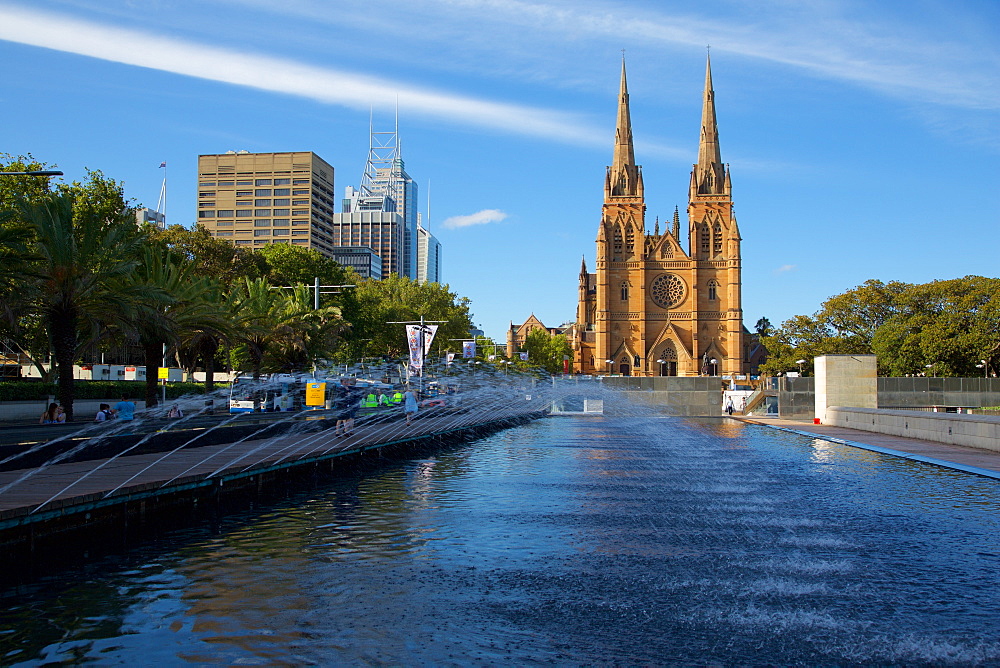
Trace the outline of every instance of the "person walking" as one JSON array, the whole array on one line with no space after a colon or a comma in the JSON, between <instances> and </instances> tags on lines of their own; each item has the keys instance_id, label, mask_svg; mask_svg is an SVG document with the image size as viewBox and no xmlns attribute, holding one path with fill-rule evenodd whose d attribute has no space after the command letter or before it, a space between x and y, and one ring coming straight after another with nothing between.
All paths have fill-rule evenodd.
<instances>
[{"instance_id":1,"label":"person walking","mask_svg":"<svg viewBox=\"0 0 1000 668\"><path fill-rule=\"evenodd\" d=\"M95 422L102 422L109 421L114 419L114 415L111 410L110 405L105 403L101 403L100 408L95 417Z\"/></svg>"},{"instance_id":2,"label":"person walking","mask_svg":"<svg viewBox=\"0 0 1000 668\"><path fill-rule=\"evenodd\" d=\"M412 389L407 388L404 394L404 413L406 417L407 426L411 424L413 419L418 411L418 406L415 394Z\"/></svg>"}]
</instances>

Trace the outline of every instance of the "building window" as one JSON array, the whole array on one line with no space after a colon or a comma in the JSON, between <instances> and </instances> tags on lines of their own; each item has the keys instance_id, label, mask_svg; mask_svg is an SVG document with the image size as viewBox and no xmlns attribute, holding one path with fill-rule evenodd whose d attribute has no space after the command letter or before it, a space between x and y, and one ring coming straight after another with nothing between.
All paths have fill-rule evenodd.
<instances>
[{"instance_id":1,"label":"building window","mask_svg":"<svg viewBox=\"0 0 1000 668\"><path fill-rule=\"evenodd\" d=\"M254 185L257 186L269 186L273 183L271 179L256 179Z\"/></svg>"},{"instance_id":2,"label":"building window","mask_svg":"<svg viewBox=\"0 0 1000 668\"><path fill-rule=\"evenodd\" d=\"M295 239L291 242L295 244L306 245L309 243L309 239Z\"/></svg>"},{"instance_id":3,"label":"building window","mask_svg":"<svg viewBox=\"0 0 1000 668\"><path fill-rule=\"evenodd\" d=\"M273 215L276 216L286 216L290 215L290 210L288 209L274 209L273 211Z\"/></svg>"},{"instance_id":4,"label":"building window","mask_svg":"<svg viewBox=\"0 0 1000 668\"><path fill-rule=\"evenodd\" d=\"M292 220L292 225L295 226L308 226L309 224L309 220L297 219L296 220Z\"/></svg>"},{"instance_id":5,"label":"building window","mask_svg":"<svg viewBox=\"0 0 1000 668\"><path fill-rule=\"evenodd\" d=\"M226 187L226 186L230 187L234 186L234 182L232 181L218 181L218 186L222 187Z\"/></svg>"},{"instance_id":6,"label":"building window","mask_svg":"<svg viewBox=\"0 0 1000 668\"><path fill-rule=\"evenodd\" d=\"M221 227L226 226L230 227L234 225L232 221L218 221L215 226Z\"/></svg>"},{"instance_id":7,"label":"building window","mask_svg":"<svg viewBox=\"0 0 1000 668\"><path fill-rule=\"evenodd\" d=\"M252 191L241 191L237 190L235 194L237 198L238 197L251 197L252 195Z\"/></svg>"},{"instance_id":8,"label":"building window","mask_svg":"<svg viewBox=\"0 0 1000 668\"><path fill-rule=\"evenodd\" d=\"M222 237L229 237L233 236L233 232L231 231L217 231L215 236Z\"/></svg>"},{"instance_id":9,"label":"building window","mask_svg":"<svg viewBox=\"0 0 1000 668\"><path fill-rule=\"evenodd\" d=\"M620 296L622 301L627 301L629 297L629 288L627 282L622 282L620 288Z\"/></svg>"},{"instance_id":10,"label":"building window","mask_svg":"<svg viewBox=\"0 0 1000 668\"><path fill-rule=\"evenodd\" d=\"M231 218L234 214L234 210L218 210L217 216L221 218Z\"/></svg>"},{"instance_id":11,"label":"building window","mask_svg":"<svg viewBox=\"0 0 1000 668\"><path fill-rule=\"evenodd\" d=\"M254 206L261 207L271 206L271 199L254 199Z\"/></svg>"},{"instance_id":12,"label":"building window","mask_svg":"<svg viewBox=\"0 0 1000 668\"><path fill-rule=\"evenodd\" d=\"M273 221L273 225L276 226L288 226L289 224L289 219L274 219Z\"/></svg>"},{"instance_id":13,"label":"building window","mask_svg":"<svg viewBox=\"0 0 1000 668\"><path fill-rule=\"evenodd\" d=\"M309 179L294 179L292 183L294 185L307 185L310 183Z\"/></svg>"},{"instance_id":14,"label":"building window","mask_svg":"<svg viewBox=\"0 0 1000 668\"><path fill-rule=\"evenodd\" d=\"M671 244L666 242L661 249L661 258L671 258L674 256Z\"/></svg>"},{"instance_id":15,"label":"building window","mask_svg":"<svg viewBox=\"0 0 1000 668\"><path fill-rule=\"evenodd\" d=\"M199 211L198 218L214 218L216 212L213 210L209 210L205 211Z\"/></svg>"},{"instance_id":16,"label":"building window","mask_svg":"<svg viewBox=\"0 0 1000 668\"><path fill-rule=\"evenodd\" d=\"M235 209L235 217L251 217L253 213L251 209Z\"/></svg>"},{"instance_id":17,"label":"building window","mask_svg":"<svg viewBox=\"0 0 1000 668\"><path fill-rule=\"evenodd\" d=\"M235 240L235 243L239 245L247 245L251 243L251 240L243 240L237 239L239 240Z\"/></svg>"},{"instance_id":18,"label":"building window","mask_svg":"<svg viewBox=\"0 0 1000 668\"><path fill-rule=\"evenodd\" d=\"M714 247L713 250L716 255L721 255L723 250L722 229L720 224L716 223L714 227L713 236Z\"/></svg>"},{"instance_id":19,"label":"building window","mask_svg":"<svg viewBox=\"0 0 1000 668\"><path fill-rule=\"evenodd\" d=\"M203 182L199 182L199 186L204 187L212 187L216 186L216 182L212 181L201 181Z\"/></svg>"},{"instance_id":20,"label":"building window","mask_svg":"<svg viewBox=\"0 0 1000 668\"><path fill-rule=\"evenodd\" d=\"M309 211L307 210L299 210L297 209L292 211L291 215L300 216L304 216L309 215Z\"/></svg>"},{"instance_id":21,"label":"building window","mask_svg":"<svg viewBox=\"0 0 1000 668\"><path fill-rule=\"evenodd\" d=\"M271 210L269 209L255 209L254 211L254 215L257 216L270 216L271 214Z\"/></svg>"},{"instance_id":22,"label":"building window","mask_svg":"<svg viewBox=\"0 0 1000 668\"><path fill-rule=\"evenodd\" d=\"M613 233L613 260L618 261L622 260L623 242L621 228L617 225L615 225Z\"/></svg>"},{"instance_id":23,"label":"building window","mask_svg":"<svg viewBox=\"0 0 1000 668\"><path fill-rule=\"evenodd\" d=\"M625 252L627 257L631 257L634 253L634 233L633 228L629 225L626 232L625 248Z\"/></svg>"},{"instance_id":24,"label":"building window","mask_svg":"<svg viewBox=\"0 0 1000 668\"><path fill-rule=\"evenodd\" d=\"M258 219L254 221L254 227L270 227L271 223L270 219Z\"/></svg>"},{"instance_id":25,"label":"building window","mask_svg":"<svg viewBox=\"0 0 1000 668\"><path fill-rule=\"evenodd\" d=\"M710 231L708 225L702 224L700 227L700 234L701 252L707 256L710 250Z\"/></svg>"},{"instance_id":26,"label":"building window","mask_svg":"<svg viewBox=\"0 0 1000 668\"><path fill-rule=\"evenodd\" d=\"M271 196L273 190L269 189L254 189L255 196L260 197L264 197Z\"/></svg>"},{"instance_id":27,"label":"building window","mask_svg":"<svg viewBox=\"0 0 1000 668\"><path fill-rule=\"evenodd\" d=\"M292 191L292 195L299 196L306 196L310 195L310 190L308 189L295 189Z\"/></svg>"},{"instance_id":28,"label":"building window","mask_svg":"<svg viewBox=\"0 0 1000 668\"><path fill-rule=\"evenodd\" d=\"M249 186L253 185L252 181L246 180L240 180L236 181L236 186Z\"/></svg>"},{"instance_id":29,"label":"building window","mask_svg":"<svg viewBox=\"0 0 1000 668\"><path fill-rule=\"evenodd\" d=\"M708 282L708 298L710 301L714 301L718 299L717 293L718 283L714 278Z\"/></svg>"},{"instance_id":30,"label":"building window","mask_svg":"<svg viewBox=\"0 0 1000 668\"><path fill-rule=\"evenodd\" d=\"M286 178L281 178L283 179L274 179L273 185L277 186L278 185L289 185L290 183L290 179Z\"/></svg>"},{"instance_id":31,"label":"building window","mask_svg":"<svg viewBox=\"0 0 1000 668\"><path fill-rule=\"evenodd\" d=\"M309 230L293 230L292 233L293 236L307 235L309 234Z\"/></svg>"},{"instance_id":32,"label":"building window","mask_svg":"<svg viewBox=\"0 0 1000 668\"><path fill-rule=\"evenodd\" d=\"M290 200L286 198L284 199L277 199L273 200L274 207L275 206L287 206L290 204Z\"/></svg>"},{"instance_id":33,"label":"building window","mask_svg":"<svg viewBox=\"0 0 1000 668\"><path fill-rule=\"evenodd\" d=\"M289 234L289 230L287 229L276 229L272 231L274 235L283 236L288 236Z\"/></svg>"},{"instance_id":34,"label":"building window","mask_svg":"<svg viewBox=\"0 0 1000 668\"><path fill-rule=\"evenodd\" d=\"M253 231L255 237L267 236L271 236L271 229L257 229Z\"/></svg>"},{"instance_id":35,"label":"building window","mask_svg":"<svg viewBox=\"0 0 1000 668\"><path fill-rule=\"evenodd\" d=\"M286 188L279 189L274 189L273 194L275 196L288 196L291 194L290 189Z\"/></svg>"}]
</instances>

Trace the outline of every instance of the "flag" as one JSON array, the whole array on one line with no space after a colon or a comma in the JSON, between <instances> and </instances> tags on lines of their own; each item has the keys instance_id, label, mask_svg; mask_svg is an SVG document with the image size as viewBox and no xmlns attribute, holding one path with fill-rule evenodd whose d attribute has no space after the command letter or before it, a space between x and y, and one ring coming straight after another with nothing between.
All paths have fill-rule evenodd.
<instances>
[{"instance_id":1,"label":"flag","mask_svg":"<svg viewBox=\"0 0 1000 668\"><path fill-rule=\"evenodd\" d=\"M527 352L520 352L519 355L521 360L524 361L528 361L529 357L529 353Z\"/></svg>"},{"instance_id":2,"label":"flag","mask_svg":"<svg viewBox=\"0 0 1000 668\"><path fill-rule=\"evenodd\" d=\"M164 160L163 162L160 163L159 167L162 168L166 168L167 164Z\"/></svg>"},{"instance_id":3,"label":"flag","mask_svg":"<svg viewBox=\"0 0 1000 668\"><path fill-rule=\"evenodd\" d=\"M476 345L475 341L463 341L463 358L474 358L476 350Z\"/></svg>"},{"instance_id":4,"label":"flag","mask_svg":"<svg viewBox=\"0 0 1000 668\"><path fill-rule=\"evenodd\" d=\"M453 361L455 357L455 353L451 352L450 352L446 354L446 363L451 364Z\"/></svg>"},{"instance_id":5,"label":"flag","mask_svg":"<svg viewBox=\"0 0 1000 668\"><path fill-rule=\"evenodd\" d=\"M407 340L410 356L410 361L409 366L412 371L419 373L422 367L423 356L420 343L420 325L406 325Z\"/></svg>"}]
</instances>

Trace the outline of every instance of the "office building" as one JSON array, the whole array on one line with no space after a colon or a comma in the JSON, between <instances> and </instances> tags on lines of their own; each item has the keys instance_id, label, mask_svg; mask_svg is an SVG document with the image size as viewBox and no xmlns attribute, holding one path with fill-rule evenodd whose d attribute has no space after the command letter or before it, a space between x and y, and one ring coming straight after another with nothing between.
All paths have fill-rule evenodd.
<instances>
[{"instance_id":1,"label":"office building","mask_svg":"<svg viewBox=\"0 0 1000 668\"><path fill-rule=\"evenodd\" d=\"M159 229L163 230L166 226L166 218L164 213L145 207L135 210L136 220L138 225L149 224L153 225Z\"/></svg>"},{"instance_id":2,"label":"office building","mask_svg":"<svg viewBox=\"0 0 1000 668\"><path fill-rule=\"evenodd\" d=\"M361 278L378 280L382 278L382 260L373 249L366 247L350 246L348 247L333 247L332 252L332 257L339 265L351 267Z\"/></svg>"},{"instance_id":3,"label":"office building","mask_svg":"<svg viewBox=\"0 0 1000 668\"><path fill-rule=\"evenodd\" d=\"M441 283L441 244L433 234L421 225L420 215L418 213L417 236L417 281L422 284L430 282L435 283Z\"/></svg>"},{"instance_id":4,"label":"office building","mask_svg":"<svg viewBox=\"0 0 1000 668\"><path fill-rule=\"evenodd\" d=\"M199 155L198 220L213 236L231 241L239 247L259 248L270 243L288 243L316 250L331 258L334 246L351 245L333 241L334 191L334 168L313 152L254 153L232 151L222 154Z\"/></svg>"}]
</instances>

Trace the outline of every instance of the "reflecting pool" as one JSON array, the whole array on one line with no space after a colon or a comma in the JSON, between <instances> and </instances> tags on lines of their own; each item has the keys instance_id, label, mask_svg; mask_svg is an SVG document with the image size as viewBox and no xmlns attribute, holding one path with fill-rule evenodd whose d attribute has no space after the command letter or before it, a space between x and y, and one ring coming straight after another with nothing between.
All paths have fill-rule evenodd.
<instances>
[{"instance_id":1,"label":"reflecting pool","mask_svg":"<svg viewBox=\"0 0 1000 668\"><path fill-rule=\"evenodd\" d=\"M192 530L173 535L169 547L155 547L10 592L0 602L0 655L4 664L81 661L103 664L270 663L363 665L614 664L969 664L1000 663L1000 530L1000 482L760 427L719 419L565 417L542 420L457 448L347 476L254 514L230 518L218 531Z\"/></svg>"}]
</instances>

